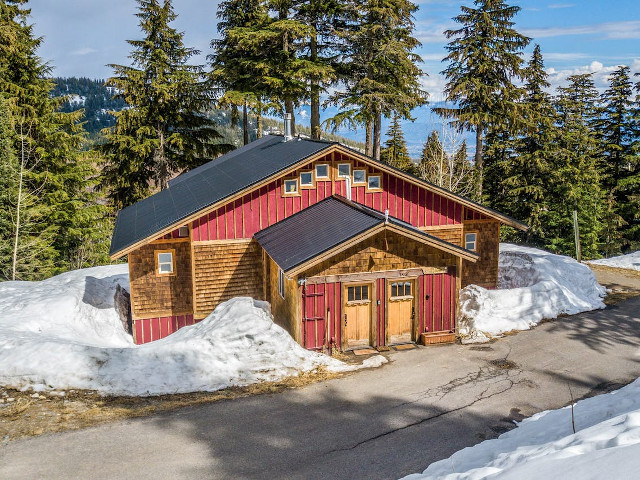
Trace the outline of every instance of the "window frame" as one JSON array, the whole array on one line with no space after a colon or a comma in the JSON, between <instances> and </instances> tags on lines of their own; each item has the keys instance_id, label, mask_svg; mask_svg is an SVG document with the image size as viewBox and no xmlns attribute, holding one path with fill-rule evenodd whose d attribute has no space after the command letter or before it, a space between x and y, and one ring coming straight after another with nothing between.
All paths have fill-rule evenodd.
<instances>
[{"instance_id":1,"label":"window frame","mask_svg":"<svg viewBox=\"0 0 640 480\"><path fill-rule=\"evenodd\" d=\"M414 288L416 284L415 279L394 279L389 281L389 300L391 301L395 300L412 299L415 297L414 292ZM393 290L395 284L396 288L396 295L393 295ZM407 285L409 288L409 294L407 294ZM401 295L397 294L400 293L399 289L401 289Z\"/></svg>"},{"instance_id":2,"label":"window frame","mask_svg":"<svg viewBox=\"0 0 640 480\"><path fill-rule=\"evenodd\" d=\"M351 305L366 304L371 303L371 299L373 294L373 288L372 284L368 283L358 283L356 284L351 284L345 285L345 299L346 305ZM349 301L349 290L353 288L353 293L354 299ZM367 298L362 298L362 287L366 288L366 294ZM360 299L356 299L356 288L360 288Z\"/></svg>"},{"instance_id":3,"label":"window frame","mask_svg":"<svg viewBox=\"0 0 640 480\"><path fill-rule=\"evenodd\" d=\"M370 191L381 191L382 189L381 176L380 174L376 174L374 175L368 175L367 178L367 190ZM370 182L372 178L377 178L378 180L378 187L372 187L370 186Z\"/></svg>"},{"instance_id":4,"label":"window frame","mask_svg":"<svg viewBox=\"0 0 640 480\"><path fill-rule=\"evenodd\" d=\"M299 195L299 183L298 178L291 178L287 179L283 180L282 188L282 192L283 196L295 196ZM296 189L295 192L288 192L287 189L287 182L295 182Z\"/></svg>"},{"instance_id":5,"label":"window frame","mask_svg":"<svg viewBox=\"0 0 640 480\"><path fill-rule=\"evenodd\" d=\"M351 178L352 168L352 166L351 162L342 162L337 164L336 169L337 177L338 179ZM348 174L344 175L340 173L340 167L345 165L349 167L349 171Z\"/></svg>"},{"instance_id":6,"label":"window frame","mask_svg":"<svg viewBox=\"0 0 640 480\"><path fill-rule=\"evenodd\" d=\"M188 238L190 237L190 233L189 228L188 226L182 226L178 228L178 238ZM186 228L186 235L184 234L183 233Z\"/></svg>"},{"instance_id":7,"label":"window frame","mask_svg":"<svg viewBox=\"0 0 640 480\"><path fill-rule=\"evenodd\" d=\"M330 165L326 163L320 163L315 165L314 171L315 179L317 180L321 179L326 180L330 179ZM322 176L317 174L319 173L317 169L321 166L327 167L326 168L326 175Z\"/></svg>"},{"instance_id":8,"label":"window frame","mask_svg":"<svg viewBox=\"0 0 640 480\"><path fill-rule=\"evenodd\" d=\"M278 290L279 294L284 301L285 298L285 278L283 270L280 267L278 270Z\"/></svg>"},{"instance_id":9,"label":"window frame","mask_svg":"<svg viewBox=\"0 0 640 480\"><path fill-rule=\"evenodd\" d=\"M477 252L478 244L478 233L479 232L475 231L464 232L464 247L465 249L470 251ZM467 236L472 235L475 237L474 238L472 242L473 244L473 248L469 248L467 247L468 243L471 243L471 241L467 240Z\"/></svg>"},{"instance_id":10,"label":"window frame","mask_svg":"<svg viewBox=\"0 0 640 480\"><path fill-rule=\"evenodd\" d=\"M303 171L300 171L300 173L298 177L299 184L299 188L302 189L311 189L315 188L315 180L314 171L312 170L307 170ZM303 184L302 181L302 175L304 174L309 174L311 175L311 179L310 183L306 184L308 183Z\"/></svg>"},{"instance_id":11,"label":"window frame","mask_svg":"<svg viewBox=\"0 0 640 480\"><path fill-rule=\"evenodd\" d=\"M176 265L176 260L175 249L162 249L160 250L154 250L155 266L155 272L156 276L163 277L175 276L177 274ZM169 272L160 272L160 266L169 263L167 262L160 262L160 254L171 254L171 266L172 270Z\"/></svg>"},{"instance_id":12,"label":"window frame","mask_svg":"<svg viewBox=\"0 0 640 480\"><path fill-rule=\"evenodd\" d=\"M352 181L353 185L367 185L367 179L368 177L366 168L354 168L352 172ZM355 176L356 172L363 172L364 174L364 180L362 181L356 181L356 180Z\"/></svg>"}]
</instances>

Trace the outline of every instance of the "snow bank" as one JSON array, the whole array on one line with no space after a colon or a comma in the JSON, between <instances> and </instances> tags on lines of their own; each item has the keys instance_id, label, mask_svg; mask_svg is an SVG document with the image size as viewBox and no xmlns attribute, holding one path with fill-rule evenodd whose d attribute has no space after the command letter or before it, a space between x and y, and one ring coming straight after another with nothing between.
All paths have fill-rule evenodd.
<instances>
[{"instance_id":1,"label":"snow bank","mask_svg":"<svg viewBox=\"0 0 640 480\"><path fill-rule=\"evenodd\" d=\"M464 288L460 294L461 317L460 330L464 342L485 341L488 336L494 336L510 330L525 330L545 319L552 319L561 314L573 314L606 307L602 300L606 294L604 288L598 284L591 270L586 266L569 257L552 254L541 250L508 244L500 244L498 289L490 290L474 285Z\"/></svg>"},{"instance_id":2,"label":"snow bank","mask_svg":"<svg viewBox=\"0 0 640 480\"><path fill-rule=\"evenodd\" d=\"M580 401L574 407L576 434L572 430L570 407L543 412L521 422L517 428L506 433L495 439L458 451L449 458L433 463L421 474L410 475L404 478L413 480L510 479L525 480L574 478L579 479L626 479L637 478L640 454L640 379L620 390Z\"/></svg>"},{"instance_id":3,"label":"snow bank","mask_svg":"<svg viewBox=\"0 0 640 480\"><path fill-rule=\"evenodd\" d=\"M113 305L113 297L117 283L128 286L127 265L119 265L74 271L40 282L8 282L0 284L0 383L18 388L51 389L87 389L113 395L151 395L200 391L212 391L231 386L278 379L323 367L333 371L346 371L360 368L302 348L285 330L273 323L268 304L248 298L237 298L219 305L213 313L196 325L184 328L164 339L140 346L134 346L131 337L125 333ZM387 361L382 356L370 358L364 367L377 366Z\"/></svg>"},{"instance_id":4,"label":"snow bank","mask_svg":"<svg viewBox=\"0 0 640 480\"><path fill-rule=\"evenodd\" d=\"M640 271L640 250L629 254L613 257L606 259L595 260L587 262L587 263L612 267L636 270Z\"/></svg>"}]
</instances>

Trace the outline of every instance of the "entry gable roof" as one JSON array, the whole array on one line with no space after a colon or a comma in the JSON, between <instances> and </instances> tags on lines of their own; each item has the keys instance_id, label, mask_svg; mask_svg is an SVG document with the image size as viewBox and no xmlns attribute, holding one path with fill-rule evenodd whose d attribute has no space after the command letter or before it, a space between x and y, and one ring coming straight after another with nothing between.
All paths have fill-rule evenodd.
<instances>
[{"instance_id":1,"label":"entry gable roof","mask_svg":"<svg viewBox=\"0 0 640 480\"><path fill-rule=\"evenodd\" d=\"M381 231L385 228L389 228L414 239L474 262L480 257L475 253L426 233L394 217L388 217L377 211L337 195L333 195L322 201L255 234L254 237L267 253L284 272L292 274L324 254L330 252L354 239Z\"/></svg>"}]
</instances>

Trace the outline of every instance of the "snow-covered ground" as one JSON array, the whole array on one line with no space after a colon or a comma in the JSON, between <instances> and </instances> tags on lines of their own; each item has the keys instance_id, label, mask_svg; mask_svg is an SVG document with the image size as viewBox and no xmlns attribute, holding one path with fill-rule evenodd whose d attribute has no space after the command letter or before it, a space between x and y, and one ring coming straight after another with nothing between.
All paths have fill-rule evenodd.
<instances>
[{"instance_id":1,"label":"snow-covered ground","mask_svg":"<svg viewBox=\"0 0 640 480\"><path fill-rule=\"evenodd\" d=\"M247 298L237 298L221 304L211 315L196 325L183 328L165 339L139 346L134 345L131 336L125 333L114 307L114 295L117 283L128 289L128 265L115 265L72 271L41 282L0 282L0 384L25 389L87 389L113 395L149 395L217 390L225 387L279 379L323 367L335 372L359 368L302 348L287 332L273 322L266 303ZM374 356L363 362L365 367L377 366L387 361L383 356Z\"/></svg>"},{"instance_id":2,"label":"snow-covered ground","mask_svg":"<svg viewBox=\"0 0 640 480\"><path fill-rule=\"evenodd\" d=\"M612 267L636 270L640 271L640 250L632 253L624 255L613 257L606 259L595 260L587 262L587 263Z\"/></svg>"},{"instance_id":3,"label":"snow-covered ground","mask_svg":"<svg viewBox=\"0 0 640 480\"><path fill-rule=\"evenodd\" d=\"M517 428L504 434L499 437L459 451L448 458L431 464L422 474L408 475L405 480L478 480L488 478L493 480L574 479L586 480L619 479L634 479L639 477L640 461L640 378L631 384L617 391L576 402L574 409L576 434L572 432L571 407L542 412L522 421Z\"/></svg>"},{"instance_id":4,"label":"snow-covered ground","mask_svg":"<svg viewBox=\"0 0 640 480\"><path fill-rule=\"evenodd\" d=\"M460 299L462 318L460 322L460 330L464 342L485 341L489 337L513 330L525 330L545 319L552 319L562 314L573 314L605 307L603 299L606 294L605 289L597 283L592 271L586 266L569 257L552 254L542 250L509 244L500 244L498 289L490 290L474 285L470 285L461 291Z\"/></svg>"}]
</instances>

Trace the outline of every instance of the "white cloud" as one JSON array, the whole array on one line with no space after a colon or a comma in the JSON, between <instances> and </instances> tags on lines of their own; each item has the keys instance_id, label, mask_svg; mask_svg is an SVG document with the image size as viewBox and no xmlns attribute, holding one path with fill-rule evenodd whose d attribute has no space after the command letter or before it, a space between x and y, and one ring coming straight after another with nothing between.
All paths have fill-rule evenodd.
<instances>
[{"instance_id":1,"label":"white cloud","mask_svg":"<svg viewBox=\"0 0 640 480\"><path fill-rule=\"evenodd\" d=\"M548 7L548 8L553 9L560 9L571 8L577 6L574 4L563 3L560 3L556 4L550 4Z\"/></svg>"},{"instance_id":2,"label":"white cloud","mask_svg":"<svg viewBox=\"0 0 640 480\"><path fill-rule=\"evenodd\" d=\"M581 66L571 69L565 69L557 70L554 68L549 68L546 70L549 76L549 80L554 90L560 86L565 86L567 78L572 75L585 74L591 74L596 87L600 92L608 88L608 83L610 74L617 70L620 64L615 64L606 66L599 61L594 60L590 64ZM637 58L630 62L625 63L631 68L632 73L640 70L640 58Z\"/></svg>"},{"instance_id":3,"label":"white cloud","mask_svg":"<svg viewBox=\"0 0 640 480\"><path fill-rule=\"evenodd\" d=\"M597 24L566 27L551 27L524 29L522 34L535 38L540 38L573 35L594 35L604 39L611 39L615 40L640 38L640 20L630 20L632 21L609 22Z\"/></svg>"},{"instance_id":4,"label":"white cloud","mask_svg":"<svg viewBox=\"0 0 640 480\"><path fill-rule=\"evenodd\" d=\"M90 47L84 47L70 52L70 55L78 56L82 56L98 52L99 51L95 49Z\"/></svg>"}]
</instances>

